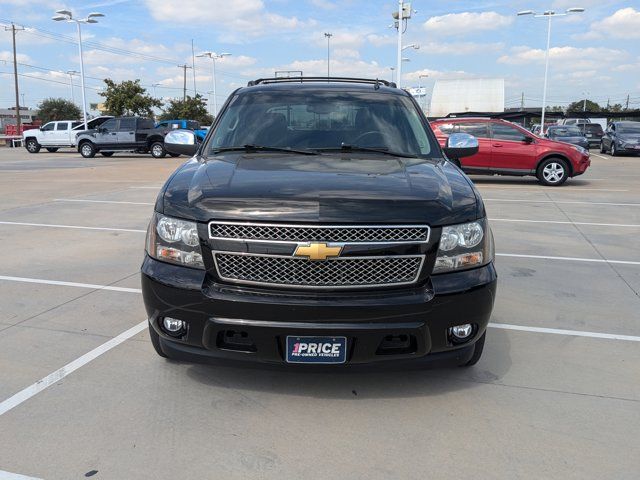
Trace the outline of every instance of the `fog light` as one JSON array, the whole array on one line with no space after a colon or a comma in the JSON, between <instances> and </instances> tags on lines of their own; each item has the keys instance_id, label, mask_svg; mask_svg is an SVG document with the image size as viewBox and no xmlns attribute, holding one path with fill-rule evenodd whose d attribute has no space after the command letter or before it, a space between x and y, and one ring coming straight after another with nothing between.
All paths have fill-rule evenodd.
<instances>
[{"instance_id":1,"label":"fog light","mask_svg":"<svg viewBox=\"0 0 640 480\"><path fill-rule=\"evenodd\" d=\"M463 341L469 338L473 332L473 326L470 324L464 324L451 327L450 330L451 335L457 340Z\"/></svg>"},{"instance_id":2,"label":"fog light","mask_svg":"<svg viewBox=\"0 0 640 480\"><path fill-rule=\"evenodd\" d=\"M171 335L178 336L182 334L186 328L186 322L176 319L168 317L163 318L163 325L164 329L167 333Z\"/></svg>"}]
</instances>

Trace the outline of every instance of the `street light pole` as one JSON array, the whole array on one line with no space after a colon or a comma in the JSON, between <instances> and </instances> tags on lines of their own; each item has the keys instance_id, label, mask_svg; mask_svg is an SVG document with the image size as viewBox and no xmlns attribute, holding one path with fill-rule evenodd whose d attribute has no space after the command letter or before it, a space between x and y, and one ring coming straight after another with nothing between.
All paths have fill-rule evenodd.
<instances>
[{"instance_id":1,"label":"street light pole","mask_svg":"<svg viewBox=\"0 0 640 480\"><path fill-rule=\"evenodd\" d=\"M544 131L547 92L549 56L551 32L551 22L553 17L560 16L565 16L574 13L582 13L586 9L579 7L576 8L569 8L563 13L557 13L552 10L548 10L542 13L537 13L532 10L526 10L517 12L517 16L523 16L530 15L534 18L547 18L548 23L547 28L547 39L545 55L545 68L543 88L543 93L541 117L541 135Z\"/></svg>"},{"instance_id":2,"label":"street light pole","mask_svg":"<svg viewBox=\"0 0 640 480\"><path fill-rule=\"evenodd\" d=\"M196 56L199 57L209 57L212 61L212 76L214 108L214 118L217 117L217 109L216 80L216 60L224 58L226 56L230 56L232 53L224 53L218 54L214 52L207 51Z\"/></svg>"},{"instance_id":3,"label":"street light pole","mask_svg":"<svg viewBox=\"0 0 640 480\"><path fill-rule=\"evenodd\" d=\"M583 106L583 112L586 112L586 107L587 97L589 94L589 92L583 92L584 97Z\"/></svg>"},{"instance_id":4,"label":"street light pole","mask_svg":"<svg viewBox=\"0 0 640 480\"><path fill-rule=\"evenodd\" d=\"M82 37L81 28L82 23L88 24L99 23L95 18L100 17L104 17L104 14L96 12L89 13L87 17L83 19L74 19L71 11L67 10L58 10L52 20L57 21L65 21L70 23L73 22L77 24L78 42L80 61L80 68L82 96L82 108L83 112L84 130L88 129L87 124L87 109L86 102L85 81L83 59Z\"/></svg>"},{"instance_id":5,"label":"street light pole","mask_svg":"<svg viewBox=\"0 0 640 480\"><path fill-rule=\"evenodd\" d=\"M398 31L397 54L397 87L401 88L402 57L402 46L403 24L403 19L404 15L403 11L404 7L404 0L398 0Z\"/></svg>"},{"instance_id":6,"label":"street light pole","mask_svg":"<svg viewBox=\"0 0 640 480\"><path fill-rule=\"evenodd\" d=\"M427 74L420 74L419 77L419 88L421 91L421 79L424 78L428 78L429 75ZM426 115L426 91L423 95L423 111Z\"/></svg>"},{"instance_id":7,"label":"street light pole","mask_svg":"<svg viewBox=\"0 0 640 480\"><path fill-rule=\"evenodd\" d=\"M70 80L70 87L71 91L72 103L75 104L75 98L73 80L73 75L80 73L74 70L70 70L66 72L69 76Z\"/></svg>"},{"instance_id":8,"label":"street light pole","mask_svg":"<svg viewBox=\"0 0 640 480\"><path fill-rule=\"evenodd\" d=\"M330 40L333 35L332 33L324 33L324 35L327 39L327 78L331 77L330 76Z\"/></svg>"}]
</instances>

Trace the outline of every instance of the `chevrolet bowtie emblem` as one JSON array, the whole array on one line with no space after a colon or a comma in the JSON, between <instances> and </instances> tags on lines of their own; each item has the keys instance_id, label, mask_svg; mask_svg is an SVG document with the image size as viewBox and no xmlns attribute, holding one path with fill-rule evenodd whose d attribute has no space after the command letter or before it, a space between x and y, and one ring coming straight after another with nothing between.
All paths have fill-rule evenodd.
<instances>
[{"instance_id":1,"label":"chevrolet bowtie emblem","mask_svg":"<svg viewBox=\"0 0 640 480\"><path fill-rule=\"evenodd\" d=\"M293 256L300 257L306 257L310 260L316 261L319 260L326 260L327 258L339 256L342 250L342 246L330 246L325 243L312 243L305 245L298 245Z\"/></svg>"}]
</instances>

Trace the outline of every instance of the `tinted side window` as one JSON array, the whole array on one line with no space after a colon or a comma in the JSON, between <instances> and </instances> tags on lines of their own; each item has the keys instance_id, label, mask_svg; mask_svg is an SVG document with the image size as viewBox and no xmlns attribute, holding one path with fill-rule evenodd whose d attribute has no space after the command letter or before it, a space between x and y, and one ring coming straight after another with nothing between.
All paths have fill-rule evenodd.
<instances>
[{"instance_id":1,"label":"tinted side window","mask_svg":"<svg viewBox=\"0 0 640 480\"><path fill-rule=\"evenodd\" d=\"M68 123L66 122L61 122L56 125L56 129L57 131L68 130Z\"/></svg>"},{"instance_id":2,"label":"tinted side window","mask_svg":"<svg viewBox=\"0 0 640 480\"><path fill-rule=\"evenodd\" d=\"M43 126L42 129L44 131L52 131L54 128L55 124L52 122Z\"/></svg>"},{"instance_id":3,"label":"tinted side window","mask_svg":"<svg viewBox=\"0 0 640 480\"><path fill-rule=\"evenodd\" d=\"M138 129L152 129L154 128L154 124L153 120L144 118L142 118L138 120ZM130 129L133 130L133 128Z\"/></svg>"},{"instance_id":4,"label":"tinted side window","mask_svg":"<svg viewBox=\"0 0 640 480\"><path fill-rule=\"evenodd\" d=\"M72 129L75 129L80 126L84 126L85 125L81 122L73 122L72 125Z\"/></svg>"},{"instance_id":5,"label":"tinted side window","mask_svg":"<svg viewBox=\"0 0 640 480\"><path fill-rule=\"evenodd\" d=\"M120 123L119 130L122 131L130 131L135 130L136 120L135 118L122 118L121 120L120 118Z\"/></svg>"},{"instance_id":6,"label":"tinted side window","mask_svg":"<svg viewBox=\"0 0 640 480\"><path fill-rule=\"evenodd\" d=\"M116 120L114 119L110 119L102 124L101 127L105 129L110 131L114 131L116 128Z\"/></svg>"},{"instance_id":7,"label":"tinted side window","mask_svg":"<svg viewBox=\"0 0 640 480\"><path fill-rule=\"evenodd\" d=\"M471 122L467 123L460 123L458 131L462 133L466 133L474 136L478 138L489 138L488 125L486 122Z\"/></svg>"},{"instance_id":8,"label":"tinted side window","mask_svg":"<svg viewBox=\"0 0 640 480\"><path fill-rule=\"evenodd\" d=\"M525 135L514 127L507 125L495 123L491 125L492 131L492 138L497 139L503 140L518 141L524 141Z\"/></svg>"}]
</instances>

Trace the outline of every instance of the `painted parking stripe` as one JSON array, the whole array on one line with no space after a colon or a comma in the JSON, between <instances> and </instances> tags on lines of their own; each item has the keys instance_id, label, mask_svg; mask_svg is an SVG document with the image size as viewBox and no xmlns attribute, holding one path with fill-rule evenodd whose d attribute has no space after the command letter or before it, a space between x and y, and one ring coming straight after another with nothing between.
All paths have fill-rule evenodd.
<instances>
[{"instance_id":1,"label":"painted parking stripe","mask_svg":"<svg viewBox=\"0 0 640 480\"><path fill-rule=\"evenodd\" d=\"M41 480L40 478L34 477L17 474L0 470L0 480Z\"/></svg>"},{"instance_id":2,"label":"painted parking stripe","mask_svg":"<svg viewBox=\"0 0 640 480\"><path fill-rule=\"evenodd\" d=\"M527 223L560 224L578 225L587 226L596 226L617 227L640 228L640 224L622 224L600 223L583 222L563 221L541 220L515 219L494 218L490 218L490 222L506 222Z\"/></svg>"},{"instance_id":3,"label":"painted parking stripe","mask_svg":"<svg viewBox=\"0 0 640 480\"><path fill-rule=\"evenodd\" d=\"M147 325L147 321L145 320L115 337L97 347L29 386L0 403L0 416L16 407L72 373L78 369L102 355L145 329Z\"/></svg>"},{"instance_id":4,"label":"painted parking stripe","mask_svg":"<svg viewBox=\"0 0 640 480\"><path fill-rule=\"evenodd\" d=\"M622 203L600 202L577 201L555 200L547 200L525 199L511 199L489 198L483 198L484 201L505 202L533 203L545 203L568 204L574 204L597 205L622 206L631 206L640 207L640 203Z\"/></svg>"},{"instance_id":5,"label":"painted parking stripe","mask_svg":"<svg viewBox=\"0 0 640 480\"><path fill-rule=\"evenodd\" d=\"M118 201L101 200L79 199L67 199L61 198L63 199L54 199L54 201L59 202L69 202L88 203L92 203L115 204L138 205L143 205L152 206L156 203L140 202Z\"/></svg>"},{"instance_id":6,"label":"painted parking stripe","mask_svg":"<svg viewBox=\"0 0 640 480\"><path fill-rule=\"evenodd\" d=\"M32 223L22 222L0 221L0 225L32 226L35 227L58 228L91 230L106 231L128 232L141 233L146 233L146 230L136 229L113 228L111 227L95 227L83 226L69 225L47 224Z\"/></svg>"},{"instance_id":7,"label":"painted parking stripe","mask_svg":"<svg viewBox=\"0 0 640 480\"><path fill-rule=\"evenodd\" d=\"M0 275L0 281L7 281L39 284L63 286L82 288L97 290L103 290L130 293L141 293L141 289L130 288L105 285L90 284L74 282L60 281L43 279L9 276L4 276Z\"/></svg>"},{"instance_id":8,"label":"painted parking stripe","mask_svg":"<svg viewBox=\"0 0 640 480\"><path fill-rule=\"evenodd\" d=\"M632 261L614 260L602 259L582 258L572 257L550 256L534 255L518 254L500 253L496 253L496 256L505 257L534 259L567 261L580 262L596 263L615 264L636 265L640 265L640 261Z\"/></svg>"},{"instance_id":9,"label":"painted parking stripe","mask_svg":"<svg viewBox=\"0 0 640 480\"><path fill-rule=\"evenodd\" d=\"M516 325L496 323L489 323L488 327L499 329L522 331L529 332L550 334L585 337L613 340L640 342L640 336L635 336L615 334L604 333L561 329Z\"/></svg>"}]
</instances>

